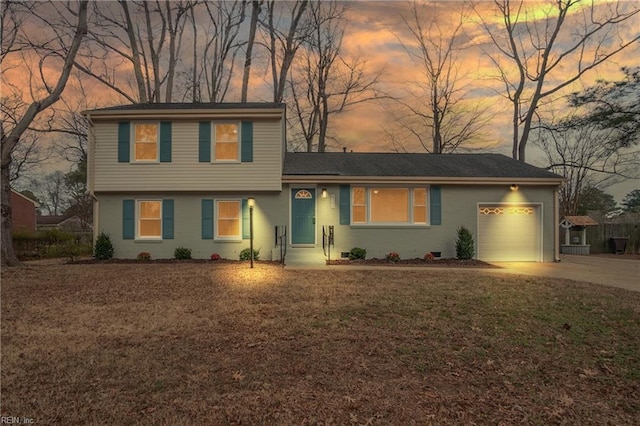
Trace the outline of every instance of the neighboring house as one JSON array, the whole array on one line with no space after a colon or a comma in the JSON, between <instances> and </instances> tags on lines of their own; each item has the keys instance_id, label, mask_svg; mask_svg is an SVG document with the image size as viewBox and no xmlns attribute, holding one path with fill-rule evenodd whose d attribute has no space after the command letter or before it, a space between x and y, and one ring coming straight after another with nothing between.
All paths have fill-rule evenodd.
<instances>
[{"instance_id":1,"label":"neighboring house","mask_svg":"<svg viewBox=\"0 0 640 426\"><path fill-rule=\"evenodd\" d=\"M74 214L67 214L63 215L38 215L36 219L37 221L37 229L40 230L57 229L69 232L87 232L92 230L92 225L84 220L78 215Z\"/></svg>"},{"instance_id":2,"label":"neighboring house","mask_svg":"<svg viewBox=\"0 0 640 426\"><path fill-rule=\"evenodd\" d=\"M279 254L278 237L286 226L287 257L304 252L311 258L324 259L323 234L333 225L334 233L333 259L357 247L366 248L368 257L383 257L392 250L404 258L422 257L433 250L454 258L456 230L464 224L474 235L477 258L485 260L556 261L558 254L558 216L557 191L564 178L499 154L296 153L286 153L285 108L284 104L251 103L247 104L152 104L120 106L84 112L90 123L88 186L94 200L94 235L104 231L111 236L117 258L134 258L143 250L156 258L170 258L177 247L191 248L195 258L207 258L215 252L226 258L237 259L240 252L249 246L249 198L254 199L254 247L260 250L260 259L276 259Z\"/></svg>"},{"instance_id":3,"label":"neighboring house","mask_svg":"<svg viewBox=\"0 0 640 426\"><path fill-rule=\"evenodd\" d=\"M12 233L19 232L35 233L36 229L36 210L39 205L36 201L12 189L11 192L12 220Z\"/></svg>"}]
</instances>

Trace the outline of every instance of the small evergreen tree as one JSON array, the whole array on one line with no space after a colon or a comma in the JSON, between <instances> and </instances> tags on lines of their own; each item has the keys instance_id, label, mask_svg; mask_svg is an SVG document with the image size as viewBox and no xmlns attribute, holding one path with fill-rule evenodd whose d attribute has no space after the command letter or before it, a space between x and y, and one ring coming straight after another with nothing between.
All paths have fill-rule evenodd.
<instances>
[{"instance_id":1,"label":"small evergreen tree","mask_svg":"<svg viewBox=\"0 0 640 426\"><path fill-rule=\"evenodd\" d=\"M101 232L96 240L94 251L94 255L96 259L101 260L107 260L113 258L114 254L114 249L108 234Z\"/></svg>"},{"instance_id":2,"label":"small evergreen tree","mask_svg":"<svg viewBox=\"0 0 640 426\"><path fill-rule=\"evenodd\" d=\"M467 260L472 259L474 255L474 242L473 237L470 231L466 227L462 226L457 230L456 247L456 256L458 259Z\"/></svg>"}]
</instances>

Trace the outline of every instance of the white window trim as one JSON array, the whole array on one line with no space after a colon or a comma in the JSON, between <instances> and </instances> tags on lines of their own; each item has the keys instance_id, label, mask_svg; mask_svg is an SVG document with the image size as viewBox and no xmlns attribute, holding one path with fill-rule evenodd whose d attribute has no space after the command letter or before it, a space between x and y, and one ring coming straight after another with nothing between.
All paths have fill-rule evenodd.
<instances>
[{"instance_id":1,"label":"white window trim","mask_svg":"<svg viewBox=\"0 0 640 426\"><path fill-rule=\"evenodd\" d=\"M408 228L423 227L430 227L430 185L419 186L414 185L408 186L386 185L352 185L350 188L351 193L350 200L350 225L354 227L368 227L372 228L379 227ZM407 189L409 193L408 196L408 207L409 221L405 222L371 222L371 214L370 191L376 189L384 189L386 188L392 189L396 188ZM353 188L365 188L365 198L366 222L354 222L353 217ZM423 222L419 223L414 222L414 189L419 189L424 188L426 192L426 223Z\"/></svg>"},{"instance_id":2,"label":"white window trim","mask_svg":"<svg viewBox=\"0 0 640 426\"><path fill-rule=\"evenodd\" d=\"M154 164L160 162L160 121L133 121L131 128L131 134L130 153L131 163L140 164ZM156 158L152 160L137 160L135 148L136 148L136 134L135 130L136 126L141 124L144 125L155 124L157 128L156 139Z\"/></svg>"},{"instance_id":3,"label":"white window trim","mask_svg":"<svg viewBox=\"0 0 640 426\"><path fill-rule=\"evenodd\" d=\"M241 162L241 140L242 142L241 134L241 122L232 120L226 121L217 121L219 120L211 122L211 147L212 151L211 160L212 163L222 163L233 164ZM228 160L224 159L220 160L216 158L216 124L232 124L236 125L238 130L237 137L237 151L236 160Z\"/></svg>"},{"instance_id":4,"label":"white window trim","mask_svg":"<svg viewBox=\"0 0 640 426\"><path fill-rule=\"evenodd\" d=\"M135 199L135 218L136 222L135 224L136 240L141 241L162 241L163 239L162 231L163 219L162 213L163 205L163 199ZM160 202L160 236L144 236L140 235L140 216L141 208L139 204L143 202Z\"/></svg>"},{"instance_id":5,"label":"white window trim","mask_svg":"<svg viewBox=\"0 0 640 426\"><path fill-rule=\"evenodd\" d=\"M221 198L217 199L214 199L214 210L213 214L214 218L214 241L229 242L241 242L243 234L242 211L242 199L234 198ZM219 202L229 202L231 201L238 202L239 206L239 234L236 236L219 236L219 225L218 221L220 216L218 208Z\"/></svg>"}]
</instances>

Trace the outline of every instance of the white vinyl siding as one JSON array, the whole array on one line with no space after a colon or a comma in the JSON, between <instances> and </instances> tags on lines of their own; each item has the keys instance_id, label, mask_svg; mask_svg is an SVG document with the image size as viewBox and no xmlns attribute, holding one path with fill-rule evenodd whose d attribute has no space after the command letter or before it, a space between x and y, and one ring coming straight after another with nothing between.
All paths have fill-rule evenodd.
<instances>
[{"instance_id":1,"label":"white vinyl siding","mask_svg":"<svg viewBox=\"0 0 640 426\"><path fill-rule=\"evenodd\" d=\"M253 162L224 164L199 162L198 121L173 121L172 126L172 163L153 163L142 166L134 164L118 162L118 122L95 122L94 149L95 154L92 181L94 191L207 191L281 190L282 156L282 129L280 120L262 120L253 120Z\"/></svg>"}]
</instances>

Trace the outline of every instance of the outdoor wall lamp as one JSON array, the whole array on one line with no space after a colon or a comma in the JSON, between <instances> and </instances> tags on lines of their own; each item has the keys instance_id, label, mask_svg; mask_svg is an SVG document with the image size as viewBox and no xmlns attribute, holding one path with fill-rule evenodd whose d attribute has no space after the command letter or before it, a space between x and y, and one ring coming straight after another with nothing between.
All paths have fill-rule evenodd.
<instances>
[{"instance_id":1,"label":"outdoor wall lamp","mask_svg":"<svg viewBox=\"0 0 640 426\"><path fill-rule=\"evenodd\" d=\"M254 234L253 229L253 211L255 204L255 198L249 197L247 201L249 208L250 242L250 268L254 268L254 260L253 239Z\"/></svg>"},{"instance_id":2,"label":"outdoor wall lamp","mask_svg":"<svg viewBox=\"0 0 640 426\"><path fill-rule=\"evenodd\" d=\"M322 188L321 193L322 198L327 198L328 194L327 188Z\"/></svg>"},{"instance_id":3,"label":"outdoor wall lamp","mask_svg":"<svg viewBox=\"0 0 640 426\"><path fill-rule=\"evenodd\" d=\"M510 187L511 191L517 191L519 189L518 185L514 184L513 183Z\"/></svg>"}]
</instances>

